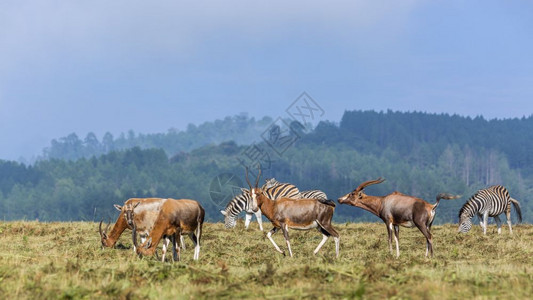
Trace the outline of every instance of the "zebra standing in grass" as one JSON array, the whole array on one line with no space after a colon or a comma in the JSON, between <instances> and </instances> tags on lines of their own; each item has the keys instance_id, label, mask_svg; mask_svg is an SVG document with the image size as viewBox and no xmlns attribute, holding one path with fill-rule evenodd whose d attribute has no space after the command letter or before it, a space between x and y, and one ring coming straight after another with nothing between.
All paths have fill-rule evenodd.
<instances>
[{"instance_id":1,"label":"zebra standing in grass","mask_svg":"<svg viewBox=\"0 0 533 300\"><path fill-rule=\"evenodd\" d=\"M486 234L487 225L488 221L488 217L493 217L497 225L499 235L501 232L501 222L499 215L505 212L510 232L512 235L511 218L511 203L514 205L520 223L522 220L520 205L518 201L510 197L507 189L501 185L498 185L477 191L463 206L460 210L459 215L459 232L466 232L470 230L472 226L472 219L476 214L480 220L480 224L483 229L483 233Z\"/></svg>"},{"instance_id":2,"label":"zebra standing in grass","mask_svg":"<svg viewBox=\"0 0 533 300\"><path fill-rule=\"evenodd\" d=\"M220 211L225 217L225 224L226 228L233 228L236 224L236 219L239 213L244 210L246 212L245 221L245 228L247 229L251 221L252 215L255 214L261 231L263 231L262 222L262 215L260 210L254 213L251 209L248 208L249 199L251 199L248 189L241 188L242 193L234 197L228 204L224 210ZM296 186L288 183L279 183L276 185L268 186L266 183L262 188L267 197L273 200L275 200L286 197L287 198L300 199L300 192Z\"/></svg>"}]
</instances>

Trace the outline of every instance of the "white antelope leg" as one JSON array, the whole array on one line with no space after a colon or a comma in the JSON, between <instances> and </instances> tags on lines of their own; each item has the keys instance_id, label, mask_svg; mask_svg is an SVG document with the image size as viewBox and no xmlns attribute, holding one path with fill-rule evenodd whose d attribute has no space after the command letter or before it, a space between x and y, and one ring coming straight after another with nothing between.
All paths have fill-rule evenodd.
<instances>
[{"instance_id":1,"label":"white antelope leg","mask_svg":"<svg viewBox=\"0 0 533 300\"><path fill-rule=\"evenodd\" d=\"M390 231L391 229L391 234L394 233L394 237L396 246L396 253L397 259L400 255L399 248L399 243L397 235L394 229L394 226L392 222L389 225Z\"/></svg>"},{"instance_id":2,"label":"white antelope leg","mask_svg":"<svg viewBox=\"0 0 533 300\"><path fill-rule=\"evenodd\" d=\"M323 238L314 251L313 253L315 256L318 252L328 239L329 237L327 235L323 234ZM337 241L336 242L337 244Z\"/></svg>"},{"instance_id":3,"label":"white antelope leg","mask_svg":"<svg viewBox=\"0 0 533 300\"><path fill-rule=\"evenodd\" d=\"M183 235L180 234L180 245L183 250L186 250L186 248Z\"/></svg>"},{"instance_id":4,"label":"white antelope leg","mask_svg":"<svg viewBox=\"0 0 533 300\"><path fill-rule=\"evenodd\" d=\"M340 257L339 256L340 248L340 237L334 237L335 244L336 254L336 258Z\"/></svg>"},{"instance_id":5,"label":"white antelope leg","mask_svg":"<svg viewBox=\"0 0 533 300\"><path fill-rule=\"evenodd\" d=\"M169 237L164 237L163 241L162 254L162 262L166 261L165 260L165 257L170 241Z\"/></svg>"},{"instance_id":6,"label":"white antelope leg","mask_svg":"<svg viewBox=\"0 0 533 300\"><path fill-rule=\"evenodd\" d=\"M258 210L255 214L260 230L263 231L262 220L262 215L261 210Z\"/></svg>"},{"instance_id":7,"label":"white antelope leg","mask_svg":"<svg viewBox=\"0 0 533 300\"><path fill-rule=\"evenodd\" d=\"M277 232L278 229L274 227L272 230L267 233L267 237L271 242L273 244L277 251L283 254L285 254L278 246L275 242L271 236L276 232Z\"/></svg>"},{"instance_id":8,"label":"white antelope leg","mask_svg":"<svg viewBox=\"0 0 533 300\"><path fill-rule=\"evenodd\" d=\"M248 229L249 226L251 221L253 213L252 215L252 213L248 213L248 211L245 215L245 229Z\"/></svg>"},{"instance_id":9,"label":"white antelope leg","mask_svg":"<svg viewBox=\"0 0 533 300\"><path fill-rule=\"evenodd\" d=\"M283 226L283 233L285 238L289 253L290 257L293 257L292 250L290 244L288 232L288 225L284 225L286 226Z\"/></svg>"},{"instance_id":10,"label":"white antelope leg","mask_svg":"<svg viewBox=\"0 0 533 300\"><path fill-rule=\"evenodd\" d=\"M201 224L197 226L196 233L196 242L194 250L194 255L193 259L196 260L200 259L199 258L200 248L201 230Z\"/></svg>"}]
</instances>

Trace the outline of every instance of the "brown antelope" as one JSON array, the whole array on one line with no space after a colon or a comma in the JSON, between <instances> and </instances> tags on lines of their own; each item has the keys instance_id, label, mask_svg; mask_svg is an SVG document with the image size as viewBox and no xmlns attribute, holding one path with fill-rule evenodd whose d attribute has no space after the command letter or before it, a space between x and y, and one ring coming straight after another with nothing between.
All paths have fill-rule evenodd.
<instances>
[{"instance_id":1,"label":"brown antelope","mask_svg":"<svg viewBox=\"0 0 533 300\"><path fill-rule=\"evenodd\" d=\"M432 205L421 199L403 194L396 191L386 196L369 196L364 193L364 188L374 184L382 183L385 179L379 178L376 180L372 180L364 182L356 188L353 192L349 193L338 199L338 203L346 204L364 209L374 214L382 219L385 223L387 227L389 248L392 254L392 238L393 230L396 246L396 254L399 258L399 226L410 228L416 226L426 238L426 258L429 251L433 257L432 236L430 231L440 199L455 199L461 197L443 193L436 196L436 203Z\"/></svg>"},{"instance_id":2,"label":"brown antelope","mask_svg":"<svg viewBox=\"0 0 533 300\"><path fill-rule=\"evenodd\" d=\"M285 252L281 250L272 238L272 235L281 229L285 238L290 257L294 256L293 255L290 244L288 231L289 229L308 230L316 227L323 235L323 239L315 249L314 254L318 252L330 236L334 237L335 243L336 257L339 257L339 245L340 239L339 235L330 223L333 216L335 205L331 200L326 201L313 199L302 199L296 200L288 198L282 198L274 201L264 195L263 190L258 187L259 178L261 174L260 170L253 188L248 178L248 169L246 169L246 179L250 188L251 202L250 206L253 211L260 209L263 214L271 221L274 227L267 233L267 237L272 243L277 251L285 255Z\"/></svg>"},{"instance_id":3,"label":"brown antelope","mask_svg":"<svg viewBox=\"0 0 533 300\"><path fill-rule=\"evenodd\" d=\"M182 232L188 234L195 246L193 259L199 260L200 244L203 223L205 215L205 211L199 203L195 200L183 199L177 200L173 199L169 199L163 203L158 215L150 232L148 240L142 245L136 248L138 255L153 255L160 240L166 236L176 236L181 239ZM180 260L180 250L177 246L177 260ZM136 220L134 217L134 232L137 226ZM134 233L134 244L136 244L136 236ZM174 238L175 242L178 239Z\"/></svg>"},{"instance_id":4,"label":"brown antelope","mask_svg":"<svg viewBox=\"0 0 533 300\"><path fill-rule=\"evenodd\" d=\"M153 222L149 227L139 227L135 226L135 219L136 215L135 208L141 204L141 202L138 202L134 204L125 204L122 209L124 209L124 215L127 223L129 227L134 228L132 234L136 235L138 232L141 237L141 243L144 243L151 230L153 226ZM175 235L170 236L164 236L163 239L162 257L161 259L163 263L165 261L165 257L169 243L172 241L173 245L173 256L174 260L178 260L177 255L177 250L178 246ZM181 248L185 251L183 236L180 237L181 244ZM134 237L134 250L136 250L135 239ZM139 213L143 213L143 210L137 209Z\"/></svg>"},{"instance_id":5,"label":"brown antelope","mask_svg":"<svg viewBox=\"0 0 533 300\"><path fill-rule=\"evenodd\" d=\"M102 221L99 225L99 231L101 238L102 247L113 247L120 236L126 228L132 229L132 224L128 224L126 217L126 209L123 207L134 205L138 205L136 210L137 214L135 218L137 230L142 232L151 230L152 227L158 215L160 209L165 199L157 198L131 198L126 201L122 207L115 204L114 207L121 212L120 213L112 229L108 232L110 224L106 226L105 230L102 230ZM144 240L144 235L140 237Z\"/></svg>"}]
</instances>

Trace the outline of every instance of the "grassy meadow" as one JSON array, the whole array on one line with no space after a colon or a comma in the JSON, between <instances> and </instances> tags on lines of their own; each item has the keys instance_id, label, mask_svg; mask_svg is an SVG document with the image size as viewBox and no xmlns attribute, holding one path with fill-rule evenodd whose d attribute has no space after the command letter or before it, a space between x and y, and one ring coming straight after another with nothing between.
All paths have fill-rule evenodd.
<instances>
[{"instance_id":1,"label":"grassy meadow","mask_svg":"<svg viewBox=\"0 0 533 300\"><path fill-rule=\"evenodd\" d=\"M385 225L380 223L334 224L341 236L341 254L339 259L334 259L334 241L330 238L316 257L311 254L322 238L316 230L304 232L291 231L291 243L295 258L282 257L253 222L249 231L244 230L241 221L234 230L226 230L222 223L205 224L200 260L193 261L192 243L187 239L181 262L160 262L154 257L138 258L132 251L129 231L125 232L114 249L101 249L97 223L85 222L64 223L4 222L0 224L0 299L22 298L47 299L108 298L117 299L264 298L272 299L299 298L429 299L496 298L530 299L533 292L533 225L516 225L512 236L506 227L498 236L494 225L490 226L487 236L483 236L478 225L466 234L457 234L455 225L433 226L435 257L431 259L424 258L425 240L417 229L400 228L400 259L389 254ZM286 249L282 234L278 232L274 237L282 249Z\"/></svg>"}]
</instances>

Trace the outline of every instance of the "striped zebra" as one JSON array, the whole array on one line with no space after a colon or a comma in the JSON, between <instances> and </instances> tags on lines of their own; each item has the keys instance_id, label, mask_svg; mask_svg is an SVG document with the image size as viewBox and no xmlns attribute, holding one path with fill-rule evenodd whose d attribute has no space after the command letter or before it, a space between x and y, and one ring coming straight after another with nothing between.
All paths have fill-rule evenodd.
<instances>
[{"instance_id":1,"label":"striped zebra","mask_svg":"<svg viewBox=\"0 0 533 300\"><path fill-rule=\"evenodd\" d=\"M323 191L319 190L308 190L306 191L301 191L300 194L300 198L303 199L308 199L325 200L323 201L328 200L327 196Z\"/></svg>"},{"instance_id":2,"label":"striped zebra","mask_svg":"<svg viewBox=\"0 0 533 300\"><path fill-rule=\"evenodd\" d=\"M308 190L306 191L300 191L300 199L311 199L324 200L328 200L327 195L323 192L319 190ZM282 184L274 178L269 178L271 179L266 179L266 182L263 188L268 188Z\"/></svg>"},{"instance_id":3,"label":"striped zebra","mask_svg":"<svg viewBox=\"0 0 533 300\"><path fill-rule=\"evenodd\" d=\"M497 225L499 235L501 232L501 222L499 215L505 212L510 232L512 235L511 216L511 203L514 205L520 223L522 220L520 205L518 201L510 197L507 189L499 184L488 188L477 191L463 206L460 210L459 215L459 232L466 232L470 230L472 226L472 218L476 215L478 216L484 235L486 233L488 217L493 217Z\"/></svg>"},{"instance_id":4,"label":"striped zebra","mask_svg":"<svg viewBox=\"0 0 533 300\"><path fill-rule=\"evenodd\" d=\"M246 212L245 221L245 228L248 228L252 218L252 215L255 214L261 231L263 231L261 213L260 209L255 213L247 206L251 198L248 189L241 188L242 193L234 197L228 204L225 209L220 212L225 216L225 224L226 228L233 228L236 224L236 220L239 213L244 210ZM288 183L279 183L278 185L267 187L266 183L262 188L266 196L271 199L276 200L283 197L298 199L300 198L300 193L297 187Z\"/></svg>"}]
</instances>

